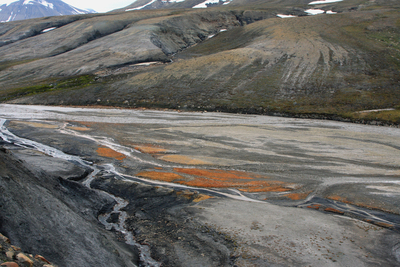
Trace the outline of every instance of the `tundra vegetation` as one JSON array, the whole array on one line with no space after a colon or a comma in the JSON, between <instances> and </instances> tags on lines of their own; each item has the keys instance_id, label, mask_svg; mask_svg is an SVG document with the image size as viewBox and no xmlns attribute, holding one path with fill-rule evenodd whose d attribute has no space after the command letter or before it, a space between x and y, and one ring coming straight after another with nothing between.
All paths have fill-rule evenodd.
<instances>
[{"instance_id":1,"label":"tundra vegetation","mask_svg":"<svg viewBox=\"0 0 400 267\"><path fill-rule=\"evenodd\" d=\"M309 5L309 1L280 0L276 1L234 1L230 4L204 9L177 9L172 5L165 9L145 10L44 18L0 24L0 101L12 103L62 105L90 105L162 108L206 111L220 111L334 119L368 123L398 125L400 121L400 35L399 2L394 0L349 0L319 5ZM311 8L316 8L337 13L311 16L304 11ZM297 17L279 18L278 14L292 15ZM52 27L57 28L43 34L42 30ZM366 110L378 110L373 112L359 112Z\"/></svg>"}]
</instances>

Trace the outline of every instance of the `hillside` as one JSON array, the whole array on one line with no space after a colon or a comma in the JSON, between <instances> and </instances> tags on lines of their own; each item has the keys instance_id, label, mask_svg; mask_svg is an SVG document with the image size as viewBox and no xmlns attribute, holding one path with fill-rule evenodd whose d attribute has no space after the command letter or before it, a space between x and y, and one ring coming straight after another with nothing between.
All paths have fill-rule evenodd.
<instances>
[{"instance_id":1,"label":"hillside","mask_svg":"<svg viewBox=\"0 0 400 267\"><path fill-rule=\"evenodd\" d=\"M226 5L204 9L163 9L83 15L32 20L25 22L4 23L0 25L0 70L1 101L14 103L64 105L106 105L130 107L144 107L291 115L343 119L363 122L380 120L397 125L400 121L400 78L400 35L399 2L392 0L349 0L324 4L310 5L308 1L283 0L279 1L242 1L236 0ZM309 8L323 10L326 14L311 16ZM359 113L358 110L393 109L388 111ZM295 17L282 18L288 14ZM48 32L43 30L55 28Z\"/></svg>"}]
</instances>

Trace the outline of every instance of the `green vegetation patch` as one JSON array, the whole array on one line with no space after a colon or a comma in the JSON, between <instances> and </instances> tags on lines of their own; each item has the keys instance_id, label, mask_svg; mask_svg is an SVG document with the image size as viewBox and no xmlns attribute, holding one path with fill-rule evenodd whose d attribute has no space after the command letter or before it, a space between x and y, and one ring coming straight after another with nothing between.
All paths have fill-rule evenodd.
<instances>
[{"instance_id":1,"label":"green vegetation patch","mask_svg":"<svg viewBox=\"0 0 400 267\"><path fill-rule=\"evenodd\" d=\"M91 75L81 75L83 76L70 77L66 79L55 79L49 80L45 83L27 86L0 91L0 102L11 100L16 98L38 94L53 91L71 89L79 89L87 86L95 82L95 76Z\"/></svg>"},{"instance_id":2,"label":"green vegetation patch","mask_svg":"<svg viewBox=\"0 0 400 267\"><path fill-rule=\"evenodd\" d=\"M385 110L381 111L365 112L356 112L347 114L347 118L348 117L354 120L363 120L367 122L376 121L381 121L393 124L399 125L400 123L400 109L395 109L397 110Z\"/></svg>"}]
</instances>

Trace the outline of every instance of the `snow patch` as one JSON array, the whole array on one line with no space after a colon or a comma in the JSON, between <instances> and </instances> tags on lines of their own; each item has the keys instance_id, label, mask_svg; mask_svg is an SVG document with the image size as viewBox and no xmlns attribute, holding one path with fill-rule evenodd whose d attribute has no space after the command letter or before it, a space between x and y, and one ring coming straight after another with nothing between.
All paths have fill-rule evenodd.
<instances>
[{"instance_id":1,"label":"snow patch","mask_svg":"<svg viewBox=\"0 0 400 267\"><path fill-rule=\"evenodd\" d=\"M15 18L17 14L14 15L12 11L11 14L7 20L5 21L0 21L3 22L9 22L15 19Z\"/></svg>"},{"instance_id":2,"label":"snow patch","mask_svg":"<svg viewBox=\"0 0 400 267\"><path fill-rule=\"evenodd\" d=\"M326 14L337 14L337 12L333 12L332 10L328 10L327 12L326 10Z\"/></svg>"},{"instance_id":3,"label":"snow patch","mask_svg":"<svg viewBox=\"0 0 400 267\"><path fill-rule=\"evenodd\" d=\"M207 4L219 3L219 0L208 0L206 1L205 1L197 5L193 6L193 8L207 8Z\"/></svg>"},{"instance_id":4,"label":"snow patch","mask_svg":"<svg viewBox=\"0 0 400 267\"><path fill-rule=\"evenodd\" d=\"M325 13L325 11L320 9L309 9L304 11L310 15L314 15L321 14Z\"/></svg>"},{"instance_id":5,"label":"snow patch","mask_svg":"<svg viewBox=\"0 0 400 267\"><path fill-rule=\"evenodd\" d=\"M283 18L292 18L297 16L291 15L277 14L278 17Z\"/></svg>"},{"instance_id":6,"label":"snow patch","mask_svg":"<svg viewBox=\"0 0 400 267\"><path fill-rule=\"evenodd\" d=\"M57 28L55 27L51 27L53 28L48 28L41 31L43 33L45 33L53 30Z\"/></svg>"},{"instance_id":7,"label":"snow patch","mask_svg":"<svg viewBox=\"0 0 400 267\"><path fill-rule=\"evenodd\" d=\"M186 1L184 0L162 0L163 3L168 3L166 2L172 3L177 3Z\"/></svg>"},{"instance_id":8,"label":"snow patch","mask_svg":"<svg viewBox=\"0 0 400 267\"><path fill-rule=\"evenodd\" d=\"M319 1L314 1L309 3L309 5L312 5L325 4L337 2L340 2L344 0L321 0Z\"/></svg>"},{"instance_id":9,"label":"snow patch","mask_svg":"<svg viewBox=\"0 0 400 267\"><path fill-rule=\"evenodd\" d=\"M37 3L49 8L54 9L54 5L53 4L48 2L44 0L25 0L23 3L23 5L33 4Z\"/></svg>"},{"instance_id":10,"label":"snow patch","mask_svg":"<svg viewBox=\"0 0 400 267\"><path fill-rule=\"evenodd\" d=\"M7 22L11 21L12 15L13 17L13 11L9 17L5 22Z\"/></svg>"},{"instance_id":11,"label":"snow patch","mask_svg":"<svg viewBox=\"0 0 400 267\"><path fill-rule=\"evenodd\" d=\"M161 62L155 61L151 62L147 62L139 63L131 65L129 66L147 66L159 63Z\"/></svg>"},{"instance_id":12,"label":"snow patch","mask_svg":"<svg viewBox=\"0 0 400 267\"><path fill-rule=\"evenodd\" d=\"M226 29L221 29L220 28L219 33L221 32L224 32L228 30ZM209 39L214 37L216 34L213 34L211 35L208 36Z\"/></svg>"},{"instance_id":13,"label":"snow patch","mask_svg":"<svg viewBox=\"0 0 400 267\"><path fill-rule=\"evenodd\" d=\"M74 14L86 14L86 12L84 12L80 10L79 10L76 8L72 6L69 6L74 10Z\"/></svg>"},{"instance_id":14,"label":"snow patch","mask_svg":"<svg viewBox=\"0 0 400 267\"><path fill-rule=\"evenodd\" d=\"M152 1L142 6L134 8L124 10L127 11L139 10L145 8L145 7L150 5L156 1L158 0L152 0Z\"/></svg>"},{"instance_id":15,"label":"snow patch","mask_svg":"<svg viewBox=\"0 0 400 267\"><path fill-rule=\"evenodd\" d=\"M17 2L19 1L13 0L10 0L6 1L1 1L4 3L0 4L1 6L5 4L7 6L8 6L13 3Z\"/></svg>"}]
</instances>

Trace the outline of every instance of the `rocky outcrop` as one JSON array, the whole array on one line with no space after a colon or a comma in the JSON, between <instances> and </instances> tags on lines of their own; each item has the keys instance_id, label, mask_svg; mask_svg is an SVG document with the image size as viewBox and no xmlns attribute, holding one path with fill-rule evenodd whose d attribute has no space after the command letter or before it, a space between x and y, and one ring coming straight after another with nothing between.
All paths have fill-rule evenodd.
<instances>
[{"instance_id":1,"label":"rocky outcrop","mask_svg":"<svg viewBox=\"0 0 400 267\"><path fill-rule=\"evenodd\" d=\"M28 156L30 164L16 156L18 150L7 150L0 151L0 189L1 193L0 202L0 232L10 238L12 244L22 248L22 252L17 250L10 245L6 246L8 239L3 237L0 241L4 252L0 253L3 261L16 261L20 266L44 266L50 262L55 263L59 266L136 266L134 249L127 249L127 245L116 240L112 234L104 230L97 220L97 214L106 210L113 200L88 189L78 183L61 178L44 171L44 169L38 170L34 165L39 165L44 156L39 154ZM76 171L71 163L58 161L53 168L49 165L44 168L55 172L63 170ZM25 251L34 255L45 255L35 257L28 255Z\"/></svg>"},{"instance_id":2,"label":"rocky outcrop","mask_svg":"<svg viewBox=\"0 0 400 267\"><path fill-rule=\"evenodd\" d=\"M23 266L32 267L54 267L51 263L42 256L38 255L34 257L30 254L21 252L21 248L18 247L11 244L10 240L4 235L0 234L0 261L4 262L0 266L11 267L25 267Z\"/></svg>"}]
</instances>

